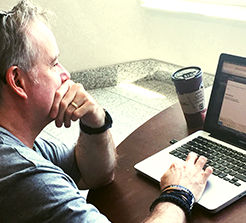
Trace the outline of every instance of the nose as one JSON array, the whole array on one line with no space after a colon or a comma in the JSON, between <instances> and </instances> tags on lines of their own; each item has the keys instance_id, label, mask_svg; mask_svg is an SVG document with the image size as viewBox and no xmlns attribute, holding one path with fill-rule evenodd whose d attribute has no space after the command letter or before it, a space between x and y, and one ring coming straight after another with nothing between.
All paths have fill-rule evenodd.
<instances>
[{"instance_id":1,"label":"nose","mask_svg":"<svg viewBox=\"0 0 246 223\"><path fill-rule=\"evenodd\" d=\"M70 74L60 63L59 65L61 74L60 72L60 75L61 79L62 83L63 83L71 78Z\"/></svg>"}]
</instances>

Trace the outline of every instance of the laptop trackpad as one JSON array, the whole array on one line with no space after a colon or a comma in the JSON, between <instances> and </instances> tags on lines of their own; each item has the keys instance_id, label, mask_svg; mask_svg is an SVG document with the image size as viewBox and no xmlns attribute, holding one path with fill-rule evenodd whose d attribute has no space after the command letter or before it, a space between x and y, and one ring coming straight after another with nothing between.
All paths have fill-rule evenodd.
<instances>
[{"instance_id":1,"label":"laptop trackpad","mask_svg":"<svg viewBox=\"0 0 246 223\"><path fill-rule=\"evenodd\" d=\"M208 181L204 192L201 198L198 202L199 204L209 211L213 213L214 212L215 213L219 211L241 197L239 194L244 194L245 188L245 186L242 186L238 187L217 177L218 176L211 175Z\"/></svg>"}]
</instances>

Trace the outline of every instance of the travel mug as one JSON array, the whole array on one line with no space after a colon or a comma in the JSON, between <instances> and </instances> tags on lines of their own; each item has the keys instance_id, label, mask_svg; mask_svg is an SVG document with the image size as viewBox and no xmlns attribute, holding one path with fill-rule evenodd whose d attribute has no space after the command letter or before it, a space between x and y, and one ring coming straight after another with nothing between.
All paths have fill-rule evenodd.
<instances>
[{"instance_id":1,"label":"travel mug","mask_svg":"<svg viewBox=\"0 0 246 223\"><path fill-rule=\"evenodd\" d=\"M193 66L191 67L186 67L179 70L172 74L172 80L175 86L179 101L181 106L188 126L191 127L197 127L203 125L206 113L204 93L204 89L202 75L202 71L200 67Z\"/></svg>"}]
</instances>

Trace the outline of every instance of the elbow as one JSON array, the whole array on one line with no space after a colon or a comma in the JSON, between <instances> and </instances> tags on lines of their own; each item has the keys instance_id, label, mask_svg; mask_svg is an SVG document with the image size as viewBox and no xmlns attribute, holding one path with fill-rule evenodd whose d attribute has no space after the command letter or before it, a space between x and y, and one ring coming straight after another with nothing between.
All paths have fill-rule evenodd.
<instances>
[{"instance_id":1,"label":"elbow","mask_svg":"<svg viewBox=\"0 0 246 223\"><path fill-rule=\"evenodd\" d=\"M113 182L115 177L115 173L113 170L111 173L103 176L104 177L100 176L100 178L95 178L95 179L91 181L92 180L85 182L82 177L77 185L80 190L97 189L107 185Z\"/></svg>"},{"instance_id":2,"label":"elbow","mask_svg":"<svg viewBox=\"0 0 246 223\"><path fill-rule=\"evenodd\" d=\"M115 169L117 165L117 155L116 158L111 164L110 166L109 164L107 171L105 171L105 173L103 177L98 178L99 182L100 182L96 188L97 188L108 185L109 184L113 182L115 178Z\"/></svg>"},{"instance_id":3,"label":"elbow","mask_svg":"<svg viewBox=\"0 0 246 223\"><path fill-rule=\"evenodd\" d=\"M107 185L113 182L115 178L115 171L113 170L109 176L107 182L106 180L105 185Z\"/></svg>"},{"instance_id":4,"label":"elbow","mask_svg":"<svg viewBox=\"0 0 246 223\"><path fill-rule=\"evenodd\" d=\"M113 182L115 178L115 172L114 170L112 171L111 172L106 175L108 176L104 176L104 178L99 181L101 182L98 182L96 186L95 186L90 189L97 189L101 187L105 186Z\"/></svg>"}]
</instances>

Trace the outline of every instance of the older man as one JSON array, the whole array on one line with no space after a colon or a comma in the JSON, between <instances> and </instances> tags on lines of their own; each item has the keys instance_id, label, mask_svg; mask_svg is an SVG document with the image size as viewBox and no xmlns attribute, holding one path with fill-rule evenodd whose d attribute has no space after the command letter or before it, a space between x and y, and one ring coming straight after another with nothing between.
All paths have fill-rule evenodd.
<instances>
[{"instance_id":1,"label":"older man","mask_svg":"<svg viewBox=\"0 0 246 223\"><path fill-rule=\"evenodd\" d=\"M70 75L58 61L59 50L54 36L46 24L46 18L44 12L27 2L22 0L11 12L0 14L0 72L1 76L0 91L0 170L0 203L1 209L0 222L75 222L74 218L93 220L105 218L97 212L95 208L86 204L85 200L79 193L76 184L82 189L87 188L94 188L109 183L113 180L115 162L115 148L109 129L111 125L111 116L103 110L83 88L81 84L76 84L70 80ZM69 128L71 120L75 121L80 118L81 134L73 151L62 145L56 145L41 139L35 139L43 128L54 119L58 127L63 124Z\"/></svg>"},{"instance_id":2,"label":"older man","mask_svg":"<svg viewBox=\"0 0 246 223\"><path fill-rule=\"evenodd\" d=\"M0 222L108 222L107 218L98 212L94 206L86 203L85 199L80 193L79 189L94 188L108 184L113 180L116 157L115 147L109 129L113 123L109 114L86 92L81 84L76 84L70 80L70 75L58 61L59 51L55 38L49 27L46 17L46 13L27 1L23 0L9 12L0 12L0 127ZM181 184L183 190L191 191L187 196L194 195L197 200L203 191L206 181L212 170L208 167L205 172L201 170L207 159L201 157L197 160L196 154L190 154L186 162L174 164L162 179L161 187L163 188L170 184ZM62 144L56 144L37 137L44 127L54 120L58 128L64 124L68 128L72 121L79 120L81 132L75 147L71 149ZM165 202L159 199L152 205L153 213L147 221L156 221L161 215L161 219L168 219L170 215L178 214L180 222L185 221L184 211L176 204Z\"/></svg>"}]
</instances>

